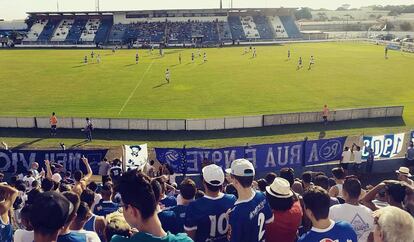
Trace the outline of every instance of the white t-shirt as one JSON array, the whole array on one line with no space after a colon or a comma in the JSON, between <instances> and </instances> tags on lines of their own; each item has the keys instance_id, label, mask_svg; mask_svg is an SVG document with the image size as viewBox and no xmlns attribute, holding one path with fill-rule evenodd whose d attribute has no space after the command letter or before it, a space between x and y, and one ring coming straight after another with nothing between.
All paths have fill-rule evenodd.
<instances>
[{"instance_id":1,"label":"white t-shirt","mask_svg":"<svg viewBox=\"0 0 414 242\"><path fill-rule=\"evenodd\" d=\"M71 232L77 232L75 233L85 234L87 241L88 242L101 242L100 238L99 237L95 232L88 231L81 229L83 230L71 230Z\"/></svg>"},{"instance_id":2,"label":"white t-shirt","mask_svg":"<svg viewBox=\"0 0 414 242\"><path fill-rule=\"evenodd\" d=\"M344 204L335 205L330 208L329 214L329 218L335 221L345 221L350 223L354 229L356 233L358 238L358 242L366 242L371 231L373 231L374 225L374 219L372 214L372 210L362 205L357 206L346 203Z\"/></svg>"},{"instance_id":3,"label":"white t-shirt","mask_svg":"<svg viewBox=\"0 0 414 242\"><path fill-rule=\"evenodd\" d=\"M342 163L349 163L351 159L351 154L352 154L350 150L346 151L343 151L342 156Z\"/></svg>"},{"instance_id":4,"label":"white t-shirt","mask_svg":"<svg viewBox=\"0 0 414 242\"><path fill-rule=\"evenodd\" d=\"M34 231L30 231L19 229L15 231L13 238L14 238L14 242L30 242L34 241Z\"/></svg>"},{"instance_id":5,"label":"white t-shirt","mask_svg":"<svg viewBox=\"0 0 414 242\"><path fill-rule=\"evenodd\" d=\"M362 150L358 151L355 151L353 152L354 156L354 162L357 164L361 164L362 162Z\"/></svg>"},{"instance_id":6,"label":"white t-shirt","mask_svg":"<svg viewBox=\"0 0 414 242\"><path fill-rule=\"evenodd\" d=\"M29 177L25 176L23 179L23 180L25 183L28 190L31 190L32 188L32 184L34 180L35 182L35 178L33 177Z\"/></svg>"},{"instance_id":7,"label":"white t-shirt","mask_svg":"<svg viewBox=\"0 0 414 242\"><path fill-rule=\"evenodd\" d=\"M91 211L95 211L94 210L95 205L99 203L99 202L102 198L102 195L98 193L95 193L94 197L94 201L91 207Z\"/></svg>"}]
</instances>

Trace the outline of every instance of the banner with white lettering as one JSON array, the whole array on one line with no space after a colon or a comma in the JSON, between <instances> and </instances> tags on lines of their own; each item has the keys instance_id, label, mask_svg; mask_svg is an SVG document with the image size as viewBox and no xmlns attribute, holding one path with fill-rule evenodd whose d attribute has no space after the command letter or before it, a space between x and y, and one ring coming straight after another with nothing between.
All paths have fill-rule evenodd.
<instances>
[{"instance_id":1,"label":"banner with white lettering","mask_svg":"<svg viewBox=\"0 0 414 242\"><path fill-rule=\"evenodd\" d=\"M148 153L147 144L144 144L140 145L124 145L125 158L126 164L125 162L126 170L132 169L135 169L142 170L146 164L148 160Z\"/></svg>"},{"instance_id":2,"label":"banner with white lettering","mask_svg":"<svg viewBox=\"0 0 414 242\"><path fill-rule=\"evenodd\" d=\"M202 163L205 159L214 163L224 168L230 167L231 162L236 159L243 158L250 160L254 165L258 172L262 172L278 170L285 167L298 167L319 164L339 159L346 139L346 137L340 137L340 138L311 141L305 141L257 145L253 145L237 147L231 147L215 149L191 148L182 149L174 148L155 148L157 160L163 163L168 163L174 168L176 172L180 172L179 168L184 160L186 163L187 174L200 174ZM185 159L182 159L183 155Z\"/></svg>"},{"instance_id":3,"label":"banner with white lettering","mask_svg":"<svg viewBox=\"0 0 414 242\"><path fill-rule=\"evenodd\" d=\"M84 155L88 160L94 174L98 174L99 167L98 163L106 156L108 149L100 149L98 150L23 150L0 150L0 171L10 173L26 173L30 169L32 162L39 162L40 169L45 167L44 160L49 160L53 163L61 165L64 171L72 171L81 170L86 173L86 168L81 159Z\"/></svg>"},{"instance_id":4,"label":"banner with white lettering","mask_svg":"<svg viewBox=\"0 0 414 242\"><path fill-rule=\"evenodd\" d=\"M404 143L404 139L405 135L403 132L398 134L394 134L375 136L363 136L363 152L362 154L363 158L367 158L368 154L366 147L370 147L373 149L375 158L391 158L397 156L402 150Z\"/></svg>"}]
</instances>

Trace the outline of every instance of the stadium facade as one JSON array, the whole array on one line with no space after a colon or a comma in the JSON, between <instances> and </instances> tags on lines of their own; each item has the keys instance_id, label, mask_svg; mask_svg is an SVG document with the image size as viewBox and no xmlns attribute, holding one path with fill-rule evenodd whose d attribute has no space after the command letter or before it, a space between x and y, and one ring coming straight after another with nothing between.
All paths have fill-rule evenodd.
<instances>
[{"instance_id":1,"label":"stadium facade","mask_svg":"<svg viewBox=\"0 0 414 242\"><path fill-rule=\"evenodd\" d=\"M23 40L23 44L81 45L86 44L131 44L135 43L142 44L181 44L188 45L198 43L198 44L213 45L232 42L259 41L266 41L280 39L296 39L302 37L293 15L294 9L290 8L267 8L265 9L214 9L192 10L157 10L135 11L111 11L89 12L29 12L27 36Z\"/></svg>"}]
</instances>

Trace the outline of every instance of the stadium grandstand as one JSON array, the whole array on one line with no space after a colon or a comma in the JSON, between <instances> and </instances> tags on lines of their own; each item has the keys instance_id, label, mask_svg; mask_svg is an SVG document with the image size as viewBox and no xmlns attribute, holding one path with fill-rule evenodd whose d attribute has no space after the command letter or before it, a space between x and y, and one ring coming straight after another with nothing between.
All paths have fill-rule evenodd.
<instances>
[{"instance_id":1,"label":"stadium grandstand","mask_svg":"<svg viewBox=\"0 0 414 242\"><path fill-rule=\"evenodd\" d=\"M56 45L74 44L78 45L89 44L128 44L137 43L142 44L146 43L161 44L180 44L189 45L193 43L211 45L222 43L244 41L269 41L277 39L294 39L301 38L300 32L295 22L293 14L294 9L283 8L275 9L221 9L199 10L169 10L135 11L93 12L29 12L30 26L22 44L33 45L51 44Z\"/></svg>"}]
</instances>

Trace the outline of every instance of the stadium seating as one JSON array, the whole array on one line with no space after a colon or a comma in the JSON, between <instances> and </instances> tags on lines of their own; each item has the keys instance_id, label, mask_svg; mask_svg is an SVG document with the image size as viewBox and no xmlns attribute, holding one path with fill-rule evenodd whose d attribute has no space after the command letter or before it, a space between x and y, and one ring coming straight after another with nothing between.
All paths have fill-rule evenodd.
<instances>
[{"instance_id":1,"label":"stadium seating","mask_svg":"<svg viewBox=\"0 0 414 242\"><path fill-rule=\"evenodd\" d=\"M228 23L229 22L220 21L216 24L218 25L219 37L221 41L225 41L233 39L232 38L230 27Z\"/></svg>"},{"instance_id":2,"label":"stadium seating","mask_svg":"<svg viewBox=\"0 0 414 242\"><path fill-rule=\"evenodd\" d=\"M120 44L124 43L124 36L127 29L128 25L120 24L114 24L109 35L109 40L108 38L109 43L114 44Z\"/></svg>"},{"instance_id":3,"label":"stadium seating","mask_svg":"<svg viewBox=\"0 0 414 242\"><path fill-rule=\"evenodd\" d=\"M42 41L47 42L51 39L53 34L54 34L55 29L56 29L60 22L60 20L56 19L52 19L48 21L48 22L45 26L43 30L39 36L38 41Z\"/></svg>"},{"instance_id":4,"label":"stadium seating","mask_svg":"<svg viewBox=\"0 0 414 242\"><path fill-rule=\"evenodd\" d=\"M255 23L252 16L245 16L244 17L240 17L241 22L245 35L247 39L256 39L260 38L260 36Z\"/></svg>"},{"instance_id":5,"label":"stadium seating","mask_svg":"<svg viewBox=\"0 0 414 242\"><path fill-rule=\"evenodd\" d=\"M94 42L99 44L100 43L105 43L108 37L108 35L112 26L113 22L109 19L105 19L101 21L100 25L95 33L95 35Z\"/></svg>"},{"instance_id":6,"label":"stadium seating","mask_svg":"<svg viewBox=\"0 0 414 242\"><path fill-rule=\"evenodd\" d=\"M85 27L87 20L85 19L77 19L79 20L75 20L73 24L71 29L70 29L65 41L73 44L78 43L78 42Z\"/></svg>"},{"instance_id":7,"label":"stadium seating","mask_svg":"<svg viewBox=\"0 0 414 242\"><path fill-rule=\"evenodd\" d=\"M186 21L188 22L168 22L167 31L167 37L168 43L191 43L192 39L192 25L191 21Z\"/></svg>"},{"instance_id":8,"label":"stadium seating","mask_svg":"<svg viewBox=\"0 0 414 242\"><path fill-rule=\"evenodd\" d=\"M164 40L166 24L164 20L164 22L141 22L127 25L127 29L125 34L125 38L127 42L132 42L137 41L140 43L157 42L161 42Z\"/></svg>"},{"instance_id":9,"label":"stadium seating","mask_svg":"<svg viewBox=\"0 0 414 242\"><path fill-rule=\"evenodd\" d=\"M246 40L246 36L239 16L229 16L228 19L228 21L230 28L233 40Z\"/></svg>"},{"instance_id":10,"label":"stadium seating","mask_svg":"<svg viewBox=\"0 0 414 242\"><path fill-rule=\"evenodd\" d=\"M26 38L25 36L24 41L37 41L44 28L48 22L47 18L42 20L37 20L32 26L28 32Z\"/></svg>"},{"instance_id":11,"label":"stadium seating","mask_svg":"<svg viewBox=\"0 0 414 242\"><path fill-rule=\"evenodd\" d=\"M215 21L213 22L193 22L192 25L192 36L196 37L198 36L202 36L203 38L203 42L218 42L219 40L219 35L217 26Z\"/></svg>"},{"instance_id":12,"label":"stadium seating","mask_svg":"<svg viewBox=\"0 0 414 242\"><path fill-rule=\"evenodd\" d=\"M290 38L301 38L301 34L294 20L291 16L280 16L280 20L281 20L285 28L287 33Z\"/></svg>"},{"instance_id":13,"label":"stadium seating","mask_svg":"<svg viewBox=\"0 0 414 242\"><path fill-rule=\"evenodd\" d=\"M278 38L288 38L288 35L282 22L279 17L280 16L271 16L270 15L269 20L275 32L275 37Z\"/></svg>"},{"instance_id":14,"label":"stadium seating","mask_svg":"<svg viewBox=\"0 0 414 242\"><path fill-rule=\"evenodd\" d=\"M74 19L63 19L55 30L53 35L51 39L51 41L65 41L69 33L69 32L73 25L75 21Z\"/></svg>"},{"instance_id":15,"label":"stadium seating","mask_svg":"<svg viewBox=\"0 0 414 242\"><path fill-rule=\"evenodd\" d=\"M96 34L97 31L100 25L100 19L89 19L86 24L85 28L82 33L80 40L83 42L93 42L95 38Z\"/></svg>"},{"instance_id":16,"label":"stadium seating","mask_svg":"<svg viewBox=\"0 0 414 242\"><path fill-rule=\"evenodd\" d=\"M260 15L257 15L253 17L255 23L261 39L274 39L274 33L271 27L270 27L268 19L264 16Z\"/></svg>"}]
</instances>

